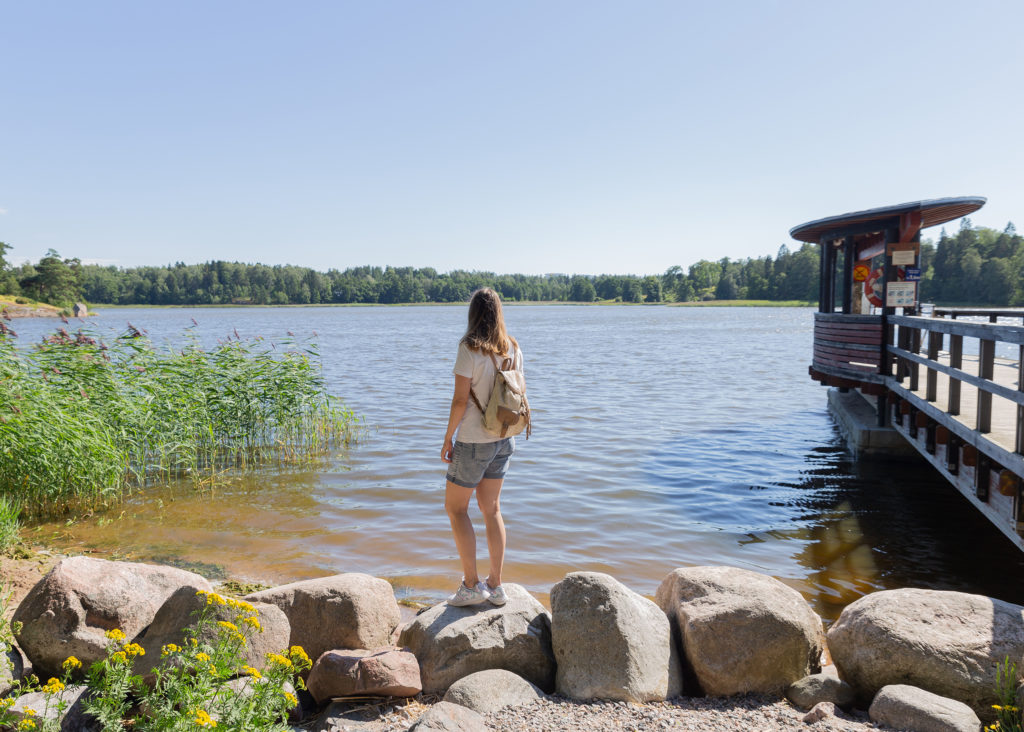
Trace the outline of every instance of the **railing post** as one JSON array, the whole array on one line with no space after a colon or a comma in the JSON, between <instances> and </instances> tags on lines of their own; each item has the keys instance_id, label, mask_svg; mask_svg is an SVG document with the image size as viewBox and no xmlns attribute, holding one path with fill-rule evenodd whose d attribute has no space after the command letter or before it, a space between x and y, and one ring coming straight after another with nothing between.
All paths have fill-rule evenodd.
<instances>
[{"instance_id":1,"label":"railing post","mask_svg":"<svg viewBox=\"0 0 1024 732\"><path fill-rule=\"evenodd\" d=\"M994 376L995 341L986 339L979 339L979 378L991 381ZM978 432L985 433L991 432L992 393L978 388L978 398L976 428Z\"/></svg>"},{"instance_id":2,"label":"railing post","mask_svg":"<svg viewBox=\"0 0 1024 732\"><path fill-rule=\"evenodd\" d=\"M941 332L929 331L928 336L928 349L927 356L930 361L937 362L943 339L943 335ZM926 400L930 402L935 402L937 398L937 378L938 372L934 369L928 368L926 376Z\"/></svg>"},{"instance_id":3,"label":"railing post","mask_svg":"<svg viewBox=\"0 0 1024 732\"><path fill-rule=\"evenodd\" d=\"M1024 454L1024 406L1018 405L1017 410L1016 433L1016 442L1015 447L1017 453ZM1018 367L1018 391L1024 392L1024 345L1019 346Z\"/></svg>"},{"instance_id":4,"label":"railing post","mask_svg":"<svg viewBox=\"0 0 1024 732\"><path fill-rule=\"evenodd\" d=\"M947 413L954 416L960 415L960 409L961 382L951 373L948 388L948 398ZM962 368L963 335L950 334L950 367L958 370Z\"/></svg>"},{"instance_id":5,"label":"railing post","mask_svg":"<svg viewBox=\"0 0 1024 732\"><path fill-rule=\"evenodd\" d=\"M920 354L921 348L921 328L915 328L911 330L910 338L911 342L909 350L916 354ZM919 364L912 362L909 364L910 374L910 385L909 387L911 391L917 391L919 387Z\"/></svg>"}]
</instances>

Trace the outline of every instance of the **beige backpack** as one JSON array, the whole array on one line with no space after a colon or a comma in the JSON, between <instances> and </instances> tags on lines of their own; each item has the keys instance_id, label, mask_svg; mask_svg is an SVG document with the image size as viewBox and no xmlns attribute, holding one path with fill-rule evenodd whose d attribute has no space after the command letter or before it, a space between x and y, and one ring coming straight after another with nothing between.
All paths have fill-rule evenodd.
<instances>
[{"instance_id":1,"label":"beige backpack","mask_svg":"<svg viewBox=\"0 0 1024 732\"><path fill-rule=\"evenodd\" d=\"M526 396L525 376L522 370L522 360L520 350L516 348L512 358L505 358L500 365L492 352L490 356L495 368L495 374L492 392L485 408L471 389L470 395L474 403L483 415L483 427L486 432L503 438L520 434L525 430L527 440L532 432L530 409Z\"/></svg>"}]
</instances>

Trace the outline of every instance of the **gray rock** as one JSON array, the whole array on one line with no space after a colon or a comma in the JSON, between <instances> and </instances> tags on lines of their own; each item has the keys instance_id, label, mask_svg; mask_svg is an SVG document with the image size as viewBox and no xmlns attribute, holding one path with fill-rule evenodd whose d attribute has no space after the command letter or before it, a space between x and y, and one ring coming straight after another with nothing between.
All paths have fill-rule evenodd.
<instances>
[{"instance_id":1,"label":"gray rock","mask_svg":"<svg viewBox=\"0 0 1024 732\"><path fill-rule=\"evenodd\" d=\"M443 701L460 705L482 714L487 714L511 706L518 706L531 703L545 695L538 687L514 673L501 669L491 669L471 674L455 682L444 695Z\"/></svg>"},{"instance_id":2,"label":"gray rock","mask_svg":"<svg viewBox=\"0 0 1024 732\"><path fill-rule=\"evenodd\" d=\"M59 698L67 704L63 714L59 714L56 704L57 696L51 696L41 692L32 692L18 697L9 711L16 723L26 717L24 713L27 708L35 711L35 720L60 720L59 732L91 732L100 728L95 719L84 712L83 705L89 689L83 685L71 685L59 693Z\"/></svg>"},{"instance_id":3,"label":"gray rock","mask_svg":"<svg viewBox=\"0 0 1024 732\"><path fill-rule=\"evenodd\" d=\"M302 646L311 659L316 659L327 650L346 649L371 649L390 645L392 633L400 622L400 612L390 584L384 580L360 573L346 573L323 578L297 582L248 595L247 601L274 604L284 611L291 625L290 645Z\"/></svg>"},{"instance_id":4,"label":"gray rock","mask_svg":"<svg viewBox=\"0 0 1024 732\"><path fill-rule=\"evenodd\" d=\"M672 639L671 625L665 613L654 603L629 589L607 574L592 572L577 572L569 574L551 589L552 622L552 644L557 666L556 689L561 695L578 700L602 699L641 702L656 701L679 695L683 689L680 661Z\"/></svg>"},{"instance_id":5,"label":"gray rock","mask_svg":"<svg viewBox=\"0 0 1024 732\"><path fill-rule=\"evenodd\" d=\"M466 707L448 702L441 701L430 708L409 728L409 732L484 732L488 729L483 717L478 713Z\"/></svg>"},{"instance_id":6,"label":"gray rock","mask_svg":"<svg viewBox=\"0 0 1024 732\"><path fill-rule=\"evenodd\" d=\"M824 638L821 621L799 593L771 577L750 571L728 567L694 567L673 570L658 587L656 601L678 628L686 663L703 692L710 696L726 696L747 693L781 694L791 683L819 670Z\"/></svg>"},{"instance_id":7,"label":"gray rock","mask_svg":"<svg viewBox=\"0 0 1024 732\"><path fill-rule=\"evenodd\" d=\"M196 587L181 587L160 608L145 635L140 642L146 653L135 661L135 673L143 675L148 680L152 679L151 670L160 663L162 646L169 644L184 645L188 636L185 630L196 622L199 611L208 604L206 598L198 594ZM251 603L258 614L262 632L251 631L241 657L245 663L261 670L267 667L267 654L287 651L290 634L290 627L284 613L277 606L263 603ZM218 630L217 621L224 620L230 621L234 616L225 606L209 605L211 621L197 637L200 642L212 642L217 636Z\"/></svg>"},{"instance_id":8,"label":"gray rock","mask_svg":"<svg viewBox=\"0 0 1024 732\"><path fill-rule=\"evenodd\" d=\"M24 663L21 654L17 648L11 648L6 654L0 655L0 697L6 695L13 687L14 683L18 681L22 678L24 671Z\"/></svg>"},{"instance_id":9,"label":"gray rock","mask_svg":"<svg viewBox=\"0 0 1024 732\"><path fill-rule=\"evenodd\" d=\"M419 662L424 693L442 693L457 680L474 672L495 668L508 670L525 678L546 691L553 690L555 678L555 663L551 647L550 617L542 605L518 584L506 583L507 603L500 607L484 604L468 607L454 607L443 603L430 608L418 615L402 631L399 643L412 651Z\"/></svg>"},{"instance_id":10,"label":"gray rock","mask_svg":"<svg viewBox=\"0 0 1024 732\"><path fill-rule=\"evenodd\" d=\"M870 700L882 687L893 684L907 684L966 703L985 721L994 719L992 704L999 703L995 691L996 667L1006 656L1018 662L1024 655L1024 607L974 594L916 589L900 589L872 593L847 606L828 632L829 649L843 679L852 685L862 701Z\"/></svg>"},{"instance_id":11,"label":"gray rock","mask_svg":"<svg viewBox=\"0 0 1024 732\"><path fill-rule=\"evenodd\" d=\"M381 725L382 708L375 706L368 706L364 705L353 709L351 704L346 702L331 702L309 727L309 732L355 732L359 730L366 730L370 732L379 732Z\"/></svg>"},{"instance_id":12,"label":"gray rock","mask_svg":"<svg viewBox=\"0 0 1024 732\"><path fill-rule=\"evenodd\" d=\"M414 655L407 650L387 647L373 650L359 650L341 649L325 652L316 660L306 683L307 688L319 704L333 698L351 696L414 696L422 690L418 663Z\"/></svg>"},{"instance_id":13,"label":"gray rock","mask_svg":"<svg viewBox=\"0 0 1024 732\"><path fill-rule=\"evenodd\" d=\"M851 686L830 673L823 672L805 677L790 685L786 691L786 696L793 704L802 709L810 709L822 702L828 702L844 709L851 708L855 700L855 692Z\"/></svg>"},{"instance_id":14,"label":"gray rock","mask_svg":"<svg viewBox=\"0 0 1024 732\"><path fill-rule=\"evenodd\" d=\"M807 714L801 717L801 721L806 724L814 724L820 721L836 716L836 706L833 702L822 701L814 705Z\"/></svg>"},{"instance_id":15,"label":"gray rock","mask_svg":"<svg viewBox=\"0 0 1024 732\"><path fill-rule=\"evenodd\" d=\"M877 724L911 732L980 732L982 725L981 721L972 709L964 703L935 694L913 686L896 684L883 687L874 698L869 710L869 718Z\"/></svg>"},{"instance_id":16,"label":"gray rock","mask_svg":"<svg viewBox=\"0 0 1024 732\"><path fill-rule=\"evenodd\" d=\"M81 557L70 557L62 560L29 592L13 616L13 620L24 623L17 641L40 677L60 676L62 662L69 656L78 657L85 669L105 656L107 641L104 634L113 628L121 629L131 641L150 624L164 601L180 587L187 586L210 590L210 584L199 575L175 568Z\"/></svg>"}]
</instances>

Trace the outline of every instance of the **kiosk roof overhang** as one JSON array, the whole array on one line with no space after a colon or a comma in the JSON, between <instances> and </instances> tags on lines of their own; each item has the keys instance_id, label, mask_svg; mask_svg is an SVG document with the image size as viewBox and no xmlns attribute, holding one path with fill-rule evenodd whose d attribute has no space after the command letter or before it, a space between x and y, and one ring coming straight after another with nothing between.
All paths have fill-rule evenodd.
<instances>
[{"instance_id":1,"label":"kiosk roof overhang","mask_svg":"<svg viewBox=\"0 0 1024 732\"><path fill-rule=\"evenodd\" d=\"M819 219L799 225L790 230L791 237L799 241L818 244L823 238L836 238L850 234L859 234L881 231L895 219L902 215L917 212L921 212L921 229L934 226L971 214L981 208L988 200L984 197L973 196L935 199L912 202L850 213ZM877 223L877 228L871 229Z\"/></svg>"}]
</instances>

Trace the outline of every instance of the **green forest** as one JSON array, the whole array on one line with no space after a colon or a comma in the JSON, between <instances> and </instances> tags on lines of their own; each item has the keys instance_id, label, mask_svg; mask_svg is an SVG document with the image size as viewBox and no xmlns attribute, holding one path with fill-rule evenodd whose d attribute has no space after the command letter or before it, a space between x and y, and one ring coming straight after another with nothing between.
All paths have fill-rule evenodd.
<instances>
[{"instance_id":1,"label":"green forest","mask_svg":"<svg viewBox=\"0 0 1024 732\"><path fill-rule=\"evenodd\" d=\"M124 268L83 264L76 258L64 258L53 249L37 263L12 266L5 257L12 247L0 241L0 294L26 297L61 306L77 301L118 305L311 304L464 302L476 287L491 286L507 301L619 302L644 303L728 300L818 301L818 246L805 244L794 250L783 244L775 256L741 259L701 260L687 267L673 266L660 275L506 274L458 270L442 274L431 268L365 266L322 272L306 267L214 261L204 263ZM966 218L953 236L942 230L937 242L923 241L921 301L950 305L1024 305L1024 239L1010 223L1003 231L975 226Z\"/></svg>"}]
</instances>

